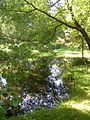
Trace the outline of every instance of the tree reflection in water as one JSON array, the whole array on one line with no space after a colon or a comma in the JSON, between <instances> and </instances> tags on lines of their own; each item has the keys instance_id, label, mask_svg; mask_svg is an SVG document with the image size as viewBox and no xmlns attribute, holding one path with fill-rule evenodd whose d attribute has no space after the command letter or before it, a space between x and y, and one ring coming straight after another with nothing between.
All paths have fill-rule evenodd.
<instances>
[{"instance_id":1,"label":"tree reflection in water","mask_svg":"<svg viewBox=\"0 0 90 120\"><path fill-rule=\"evenodd\" d=\"M53 64L49 66L50 74L46 79L47 87L47 88L44 95L41 95L37 94L34 96L30 96L26 93L24 91L23 95L23 99L22 103L19 104L21 113L32 112L37 108L52 108L56 105L57 101L57 100L62 101L64 99L69 97L68 93L67 92L67 88L65 86L61 76L62 72L61 68L57 65L59 64L56 60L54 64L53 62Z\"/></svg>"}]
</instances>

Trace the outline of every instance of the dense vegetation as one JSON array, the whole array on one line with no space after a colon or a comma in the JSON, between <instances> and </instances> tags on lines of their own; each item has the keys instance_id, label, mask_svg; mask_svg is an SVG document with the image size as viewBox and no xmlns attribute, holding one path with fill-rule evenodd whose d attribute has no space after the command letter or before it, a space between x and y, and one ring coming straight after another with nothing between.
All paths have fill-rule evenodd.
<instances>
[{"instance_id":1,"label":"dense vegetation","mask_svg":"<svg viewBox=\"0 0 90 120\"><path fill-rule=\"evenodd\" d=\"M85 1L83 0L24 0L1 0L0 3L0 77L6 78L7 82L6 86L2 88L0 84L0 119L3 120L7 118L5 116L7 107L13 105L11 106L17 107L19 102L23 100L19 97L23 91L27 91L31 94L38 93L43 93L46 88L45 78L51 73L48 68L52 60L58 59L61 61L60 68L64 71L62 76L66 85L69 89L70 98L62 102L58 103L57 107L53 109L38 110L33 113L28 113L30 114L23 115L16 117L11 117L10 120L14 119L37 120L44 120L42 119L50 120L48 119L57 120L73 120L71 119L80 120L90 120L90 96L90 82L89 84L90 76L90 67L89 69L90 63L90 8L89 6L90 0ZM14 98L11 102L8 98L9 96L13 96Z\"/></svg>"},{"instance_id":2,"label":"dense vegetation","mask_svg":"<svg viewBox=\"0 0 90 120\"><path fill-rule=\"evenodd\" d=\"M70 92L70 96L71 96L69 99L59 103L57 107L53 109L38 110L32 113L21 116L10 118L10 120L15 120L13 119L22 120L20 119L27 120L44 120L42 119L49 120L61 120L59 119L64 120L73 120L71 119L76 120L76 119L79 120L89 120L90 118L90 101L89 103L90 99L90 82L89 84L90 76L90 67L87 66L89 65L81 65L81 63L78 67L77 64L76 64L73 69L74 74L75 86L76 87L72 86L70 87L72 87ZM75 60L74 63L75 65ZM80 64L80 61L79 62Z\"/></svg>"}]
</instances>

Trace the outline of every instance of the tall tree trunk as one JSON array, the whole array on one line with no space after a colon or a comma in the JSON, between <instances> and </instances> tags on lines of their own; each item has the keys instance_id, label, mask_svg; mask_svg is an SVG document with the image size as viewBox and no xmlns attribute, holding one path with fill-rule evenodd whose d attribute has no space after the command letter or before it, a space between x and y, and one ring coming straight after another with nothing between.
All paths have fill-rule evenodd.
<instances>
[{"instance_id":1,"label":"tall tree trunk","mask_svg":"<svg viewBox=\"0 0 90 120\"><path fill-rule=\"evenodd\" d=\"M82 58L84 58L84 41L82 37Z\"/></svg>"},{"instance_id":2,"label":"tall tree trunk","mask_svg":"<svg viewBox=\"0 0 90 120\"><path fill-rule=\"evenodd\" d=\"M80 31L83 36L84 37L90 51L90 39L88 35L85 30L86 29L81 28L83 29L81 30Z\"/></svg>"},{"instance_id":3,"label":"tall tree trunk","mask_svg":"<svg viewBox=\"0 0 90 120\"><path fill-rule=\"evenodd\" d=\"M74 22L75 20L75 24L77 28L76 30L78 30L83 36L88 46L88 47L90 51L90 38L84 28L83 29L75 19Z\"/></svg>"}]
</instances>

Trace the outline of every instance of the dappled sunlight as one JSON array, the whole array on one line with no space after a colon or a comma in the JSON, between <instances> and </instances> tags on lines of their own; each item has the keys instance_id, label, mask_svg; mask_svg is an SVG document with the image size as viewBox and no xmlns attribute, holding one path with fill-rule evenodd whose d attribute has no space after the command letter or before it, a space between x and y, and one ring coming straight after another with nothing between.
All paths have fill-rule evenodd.
<instances>
[{"instance_id":1,"label":"dappled sunlight","mask_svg":"<svg viewBox=\"0 0 90 120\"><path fill-rule=\"evenodd\" d=\"M68 57L81 57L83 56L79 53L65 53L65 56Z\"/></svg>"},{"instance_id":2,"label":"dappled sunlight","mask_svg":"<svg viewBox=\"0 0 90 120\"><path fill-rule=\"evenodd\" d=\"M90 8L90 0L54 0L1 0L0 3L0 120L47 120L90 120L90 34L90 14L89 16ZM11 117L10 119L7 117Z\"/></svg>"},{"instance_id":3,"label":"dappled sunlight","mask_svg":"<svg viewBox=\"0 0 90 120\"><path fill-rule=\"evenodd\" d=\"M70 50L70 53L65 53L65 56L68 57L82 57L82 53L80 52L71 52ZM84 55L85 58L89 58L90 56L89 52L86 52Z\"/></svg>"},{"instance_id":4,"label":"dappled sunlight","mask_svg":"<svg viewBox=\"0 0 90 120\"><path fill-rule=\"evenodd\" d=\"M3 51L10 52L12 51L7 47L3 49Z\"/></svg>"},{"instance_id":5,"label":"dappled sunlight","mask_svg":"<svg viewBox=\"0 0 90 120\"><path fill-rule=\"evenodd\" d=\"M90 101L84 100L86 101L84 101L80 103L76 103L70 105L72 106L70 107L75 108L82 111L90 111Z\"/></svg>"},{"instance_id":6,"label":"dappled sunlight","mask_svg":"<svg viewBox=\"0 0 90 120\"><path fill-rule=\"evenodd\" d=\"M32 53L35 54L39 53L39 51L37 50L32 50Z\"/></svg>"},{"instance_id":7,"label":"dappled sunlight","mask_svg":"<svg viewBox=\"0 0 90 120\"><path fill-rule=\"evenodd\" d=\"M84 75L86 79L90 78L90 74L86 74Z\"/></svg>"},{"instance_id":8,"label":"dappled sunlight","mask_svg":"<svg viewBox=\"0 0 90 120\"><path fill-rule=\"evenodd\" d=\"M90 89L86 91L87 93L88 98L90 95Z\"/></svg>"},{"instance_id":9,"label":"dappled sunlight","mask_svg":"<svg viewBox=\"0 0 90 120\"><path fill-rule=\"evenodd\" d=\"M89 94L90 96L90 87L86 86L87 87L81 87L83 91L84 90L88 97Z\"/></svg>"},{"instance_id":10,"label":"dappled sunlight","mask_svg":"<svg viewBox=\"0 0 90 120\"><path fill-rule=\"evenodd\" d=\"M90 100L82 100L81 102L74 100L70 100L68 101L64 103L63 103L66 108L73 108L79 110L83 112L90 112Z\"/></svg>"},{"instance_id":11,"label":"dappled sunlight","mask_svg":"<svg viewBox=\"0 0 90 120\"><path fill-rule=\"evenodd\" d=\"M50 52L43 52L38 56L40 57L44 57L53 56L54 53Z\"/></svg>"},{"instance_id":12,"label":"dappled sunlight","mask_svg":"<svg viewBox=\"0 0 90 120\"><path fill-rule=\"evenodd\" d=\"M75 51L71 50L67 50L63 49L65 50L61 49L54 49L56 50L52 50L57 54L55 55L59 57L63 55L65 57L75 58L76 57L82 57L82 52L83 51L77 51L73 50ZM83 56L86 58L90 58L90 51L84 50L84 55Z\"/></svg>"},{"instance_id":13,"label":"dappled sunlight","mask_svg":"<svg viewBox=\"0 0 90 120\"><path fill-rule=\"evenodd\" d=\"M5 52L11 52L11 49L8 48L8 46L1 44L0 45L0 50L4 51Z\"/></svg>"}]
</instances>

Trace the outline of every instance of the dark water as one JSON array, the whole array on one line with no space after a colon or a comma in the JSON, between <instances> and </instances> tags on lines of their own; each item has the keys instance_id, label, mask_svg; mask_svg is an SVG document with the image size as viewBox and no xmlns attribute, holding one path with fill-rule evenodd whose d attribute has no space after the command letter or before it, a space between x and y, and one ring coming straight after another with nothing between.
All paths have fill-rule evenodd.
<instances>
[{"instance_id":1,"label":"dark water","mask_svg":"<svg viewBox=\"0 0 90 120\"><path fill-rule=\"evenodd\" d=\"M23 99L22 103L19 104L20 108L20 111L25 112L23 113L29 112L33 112L35 109L40 108L52 108L56 106L57 101L62 101L64 99L69 97L68 92L67 94L67 89L64 84L64 82L61 76L62 75L62 71L60 67L60 62L57 60L56 60L49 65L50 75L45 79L46 83L46 91L42 91L44 92L44 95L36 94L34 96L30 96L30 95L24 92L23 95Z\"/></svg>"},{"instance_id":2,"label":"dark water","mask_svg":"<svg viewBox=\"0 0 90 120\"><path fill-rule=\"evenodd\" d=\"M43 94L39 94L35 93L35 94L31 96L28 92L29 91L23 91L22 97L22 101L23 102L19 103L18 107L19 111L17 114L27 113L28 112L32 112L36 109L41 108L39 109L48 108L52 108L56 106L57 105L57 101L61 101L64 100L64 99L69 97L68 92L67 94L68 89L65 85L63 80L62 77L62 70L60 66L60 64L61 64L59 60L54 60L54 61L50 63L48 67L50 74L45 79L46 85L45 83L46 87L45 91L43 91ZM13 107L10 106L7 110L7 114L10 114L12 111ZM6 84L5 79L2 79L4 83L3 82L4 86Z\"/></svg>"}]
</instances>

